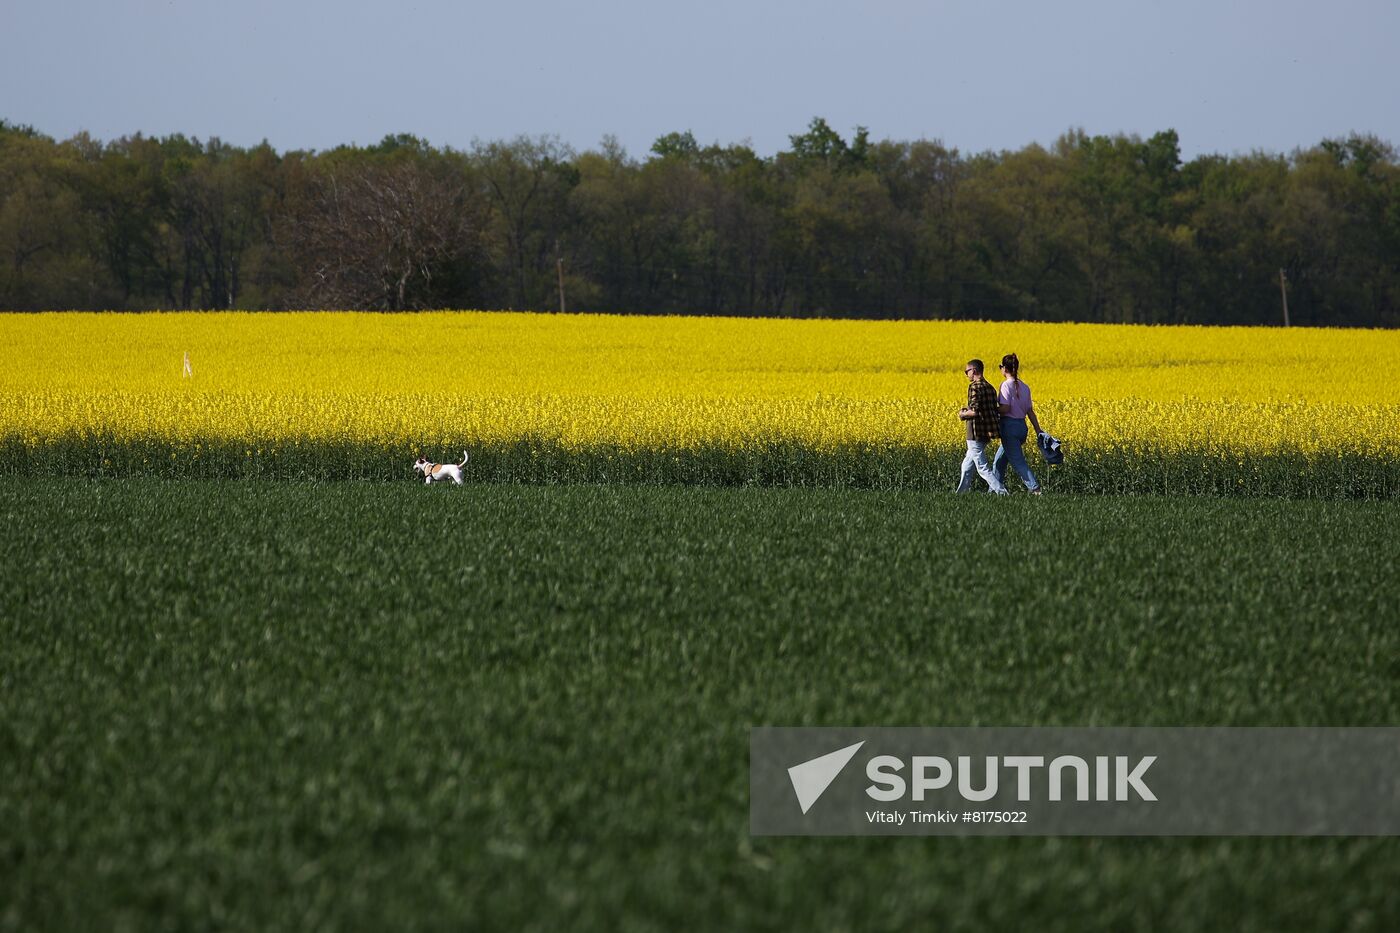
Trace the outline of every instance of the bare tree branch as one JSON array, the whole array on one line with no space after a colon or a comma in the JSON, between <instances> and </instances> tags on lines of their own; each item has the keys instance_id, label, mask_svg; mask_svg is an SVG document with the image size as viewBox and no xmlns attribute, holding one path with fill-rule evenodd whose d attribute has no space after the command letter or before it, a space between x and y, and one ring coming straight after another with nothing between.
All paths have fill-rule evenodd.
<instances>
[{"instance_id":1,"label":"bare tree branch","mask_svg":"<svg viewBox=\"0 0 1400 933\"><path fill-rule=\"evenodd\" d=\"M402 161L388 164L359 165L312 180L309 198L290 220L287 240L301 267L316 270L301 285L294 298L300 307L400 310L428 307L431 303L433 278L444 263L479 253L481 222L463 178L447 168Z\"/></svg>"}]
</instances>

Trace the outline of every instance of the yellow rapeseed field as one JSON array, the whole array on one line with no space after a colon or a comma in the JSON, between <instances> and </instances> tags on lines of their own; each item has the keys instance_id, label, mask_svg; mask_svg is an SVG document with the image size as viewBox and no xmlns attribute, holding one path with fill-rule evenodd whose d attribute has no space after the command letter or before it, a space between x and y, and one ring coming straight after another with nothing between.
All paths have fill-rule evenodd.
<instances>
[{"instance_id":1,"label":"yellow rapeseed field","mask_svg":"<svg viewBox=\"0 0 1400 933\"><path fill-rule=\"evenodd\" d=\"M1333 329L1266 329L997 323L812 321L456 312L392 315L325 313L0 314L0 435L12 444L38 445L57 437L88 436L189 445L234 441L257 447L330 441L433 450L534 440L572 449L604 444L623 449L733 449L773 441L813 448L961 448L962 427L954 415L967 396L962 363L980 356L994 382L1001 354L1018 352L1044 426L1079 450L1150 449L1240 456L1289 450L1322 457L1339 452L1400 461L1400 394L1383 366L1400 356L1400 333ZM187 352L193 374L182 373Z\"/></svg>"}]
</instances>

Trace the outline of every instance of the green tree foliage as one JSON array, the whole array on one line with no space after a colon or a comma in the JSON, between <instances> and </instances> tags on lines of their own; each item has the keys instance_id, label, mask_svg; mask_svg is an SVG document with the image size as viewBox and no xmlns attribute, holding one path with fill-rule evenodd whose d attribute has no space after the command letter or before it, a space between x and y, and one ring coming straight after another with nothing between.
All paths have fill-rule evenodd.
<instances>
[{"instance_id":1,"label":"green tree foliage","mask_svg":"<svg viewBox=\"0 0 1400 933\"><path fill-rule=\"evenodd\" d=\"M1068 132L1048 148L965 154L934 141L873 141L861 126L847 139L818 116L777 155L763 159L745 145L701 144L690 130L664 134L637 160L612 139L580 154L553 137L476 142L466 151L440 148L412 134L391 134L373 146L285 153L184 137L56 140L0 119L0 309L144 308L453 307L551 309L558 306L561 272L569 311L1266 324L1280 321L1279 272L1284 270L1292 320L1308 324L1400 326L1400 161L1393 146L1372 136L1352 135L1289 154L1207 155L1185 162L1172 129L1144 138Z\"/></svg>"},{"instance_id":2,"label":"green tree foliage","mask_svg":"<svg viewBox=\"0 0 1400 933\"><path fill-rule=\"evenodd\" d=\"M481 194L490 207L489 224L490 259L495 273L495 306L516 309L550 308L554 303L554 268L569 215L568 194L580 181L575 152L552 137L531 138L522 136L512 141L477 144L471 155L470 163Z\"/></svg>"}]
</instances>

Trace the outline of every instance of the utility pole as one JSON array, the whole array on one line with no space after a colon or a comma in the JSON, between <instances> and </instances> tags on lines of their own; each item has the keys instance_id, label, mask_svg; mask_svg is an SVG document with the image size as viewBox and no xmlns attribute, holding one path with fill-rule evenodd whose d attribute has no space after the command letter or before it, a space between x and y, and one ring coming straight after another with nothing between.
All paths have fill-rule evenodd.
<instances>
[{"instance_id":1,"label":"utility pole","mask_svg":"<svg viewBox=\"0 0 1400 933\"><path fill-rule=\"evenodd\" d=\"M1283 319L1285 328L1290 326L1286 287L1287 283L1284 269L1280 268L1279 272L1282 301Z\"/></svg>"},{"instance_id":2,"label":"utility pole","mask_svg":"<svg viewBox=\"0 0 1400 933\"><path fill-rule=\"evenodd\" d=\"M566 313L564 274L562 255L559 254L558 245L556 241L557 268L558 276L559 304L559 313L562 314Z\"/></svg>"}]
</instances>

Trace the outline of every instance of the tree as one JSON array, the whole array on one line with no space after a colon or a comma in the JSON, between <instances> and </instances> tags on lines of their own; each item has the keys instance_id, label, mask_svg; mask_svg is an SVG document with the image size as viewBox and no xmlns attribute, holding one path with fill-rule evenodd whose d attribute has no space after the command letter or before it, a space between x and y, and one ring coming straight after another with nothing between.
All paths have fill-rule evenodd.
<instances>
[{"instance_id":1,"label":"tree","mask_svg":"<svg viewBox=\"0 0 1400 933\"><path fill-rule=\"evenodd\" d=\"M692 133L688 130L684 132L672 132L656 139L650 149L653 154L661 158L673 158L689 161L694 159L699 155L700 149Z\"/></svg>"},{"instance_id":2,"label":"tree","mask_svg":"<svg viewBox=\"0 0 1400 933\"><path fill-rule=\"evenodd\" d=\"M964 288L972 300L968 310L979 315L1037 320L1052 320L1073 317L1072 309L1087 301L1084 277L1076 260L1085 251L1087 222L1081 204L1073 197L1069 160L1033 145L1017 152L985 156L974 161L974 169L960 191L962 246L968 258Z\"/></svg>"},{"instance_id":3,"label":"tree","mask_svg":"<svg viewBox=\"0 0 1400 933\"><path fill-rule=\"evenodd\" d=\"M82 204L74 183L82 160L78 146L62 146L26 127L13 128L6 124L0 131L0 308L7 310L35 310L107 307L114 289L102 263L95 258L87 228L83 225Z\"/></svg>"},{"instance_id":4,"label":"tree","mask_svg":"<svg viewBox=\"0 0 1400 933\"><path fill-rule=\"evenodd\" d=\"M869 149L868 132L865 127L858 127L850 145L820 117L814 117L806 133L790 136L791 155L800 166L804 167L820 164L837 171L854 171L865 167Z\"/></svg>"},{"instance_id":5,"label":"tree","mask_svg":"<svg viewBox=\"0 0 1400 933\"><path fill-rule=\"evenodd\" d=\"M532 138L521 136L510 142L494 142L475 145L470 157L484 199L490 206L491 248L505 278L505 306L516 309L549 307L555 272L555 253L560 234L567 224L567 196L579 180L572 150L553 137Z\"/></svg>"},{"instance_id":6,"label":"tree","mask_svg":"<svg viewBox=\"0 0 1400 933\"><path fill-rule=\"evenodd\" d=\"M480 250L481 212L460 174L410 158L385 162L358 162L343 166L330 165L310 179L309 193L282 233L295 254L303 278L292 299L299 308L359 308L398 311L435 305L434 278L445 265Z\"/></svg>"}]
</instances>

